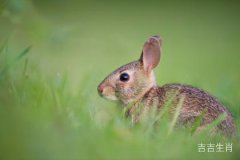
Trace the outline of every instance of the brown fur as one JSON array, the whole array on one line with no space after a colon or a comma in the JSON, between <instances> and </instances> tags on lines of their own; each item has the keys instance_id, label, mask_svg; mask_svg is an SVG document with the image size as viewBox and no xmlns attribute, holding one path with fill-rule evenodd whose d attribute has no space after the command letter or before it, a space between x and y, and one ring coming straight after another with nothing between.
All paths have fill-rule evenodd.
<instances>
[{"instance_id":1,"label":"brown fur","mask_svg":"<svg viewBox=\"0 0 240 160\"><path fill-rule=\"evenodd\" d=\"M172 106L171 112L174 113L176 107L182 96L184 99L180 112L177 123L178 126L183 126L187 124L190 124L196 120L196 118L200 116L202 112L205 112L202 122L198 130L200 130L205 127L212 122L222 114L226 113L227 117L217 126L217 130L219 130L226 135L233 135L235 131L235 127L231 113L225 108L223 104L214 97L210 95L206 92L200 89L193 87L189 85L175 84L167 84L160 87L156 85L153 70L158 64L160 60L161 50L161 39L157 36L149 38L144 45L142 54L139 60L132 62L121 67L117 69L108 76L99 84L98 89L99 94L104 97L111 100L117 100L125 105L133 104L128 111L126 115L133 118L136 123L139 119L139 115L136 116L136 110L139 104L144 104L145 107L151 108L157 101L157 106L160 110L166 103L170 97L174 96L172 102ZM131 77L127 82L122 82L119 78L122 73L126 73Z\"/></svg>"}]
</instances>

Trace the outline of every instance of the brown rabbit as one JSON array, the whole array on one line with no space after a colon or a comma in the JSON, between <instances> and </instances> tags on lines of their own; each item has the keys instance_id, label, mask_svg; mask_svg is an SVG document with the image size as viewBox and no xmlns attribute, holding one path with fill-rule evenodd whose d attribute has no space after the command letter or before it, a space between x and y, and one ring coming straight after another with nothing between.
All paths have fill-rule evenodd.
<instances>
[{"instance_id":1,"label":"brown rabbit","mask_svg":"<svg viewBox=\"0 0 240 160\"><path fill-rule=\"evenodd\" d=\"M152 108L150 107L157 104L159 111L166 103L169 96L174 95L172 102L175 109L183 97L182 106L177 121L180 126L188 125L195 121L198 116L203 115L201 124L198 129L198 131L205 127L212 122L219 116L225 113L226 115L225 119L216 127L217 131L220 131L226 135L233 135L235 132L235 127L231 113L225 108L223 104L203 90L188 85L176 84L168 84L161 86L157 86L153 70L158 64L160 60L162 42L159 36L152 36L144 44L142 53L140 59L125 65L117 69L109 75L99 84L98 89L99 94L105 98L111 100L117 100L126 106L131 105L127 112L127 116L133 117L135 111L139 104L143 104L145 107ZM139 117L134 116L134 121L138 121Z\"/></svg>"}]
</instances>

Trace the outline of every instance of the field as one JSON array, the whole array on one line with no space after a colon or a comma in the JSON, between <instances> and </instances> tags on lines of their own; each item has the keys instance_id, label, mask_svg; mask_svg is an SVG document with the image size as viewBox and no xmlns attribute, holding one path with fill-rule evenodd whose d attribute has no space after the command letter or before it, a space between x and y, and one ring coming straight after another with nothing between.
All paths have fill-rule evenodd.
<instances>
[{"instance_id":1,"label":"field","mask_svg":"<svg viewBox=\"0 0 240 160\"><path fill-rule=\"evenodd\" d=\"M0 0L0 159L6 160L19 159L27 160L44 159L54 160L63 159L107 159L112 160L137 159L240 159L240 71L240 44L240 3L236 1L201 1L197 2L185 1L103 1L79 1L75 0L63 1L52 0L48 1L34 0ZM155 72L158 84L175 83L189 84L203 89L215 96L226 105L233 115L238 129L237 136L230 139L221 136L210 137L205 134L191 135L189 131L173 130L165 120L160 121L159 128L155 131L151 125L151 117L141 124L136 126L132 125L129 119L123 117L123 108L114 102L110 102L100 97L97 92L97 86L106 76L118 67L139 58L143 44L148 37L159 34L163 40L163 47L160 65L156 68ZM198 147L200 143L205 144L232 144L232 151L217 152L216 146L214 152L199 152Z\"/></svg>"}]
</instances>

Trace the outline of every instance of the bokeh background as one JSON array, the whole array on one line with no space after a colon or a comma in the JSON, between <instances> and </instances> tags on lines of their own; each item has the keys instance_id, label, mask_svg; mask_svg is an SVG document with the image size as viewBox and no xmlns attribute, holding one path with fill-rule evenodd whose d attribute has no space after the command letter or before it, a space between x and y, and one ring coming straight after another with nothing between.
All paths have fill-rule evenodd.
<instances>
[{"instance_id":1,"label":"bokeh background","mask_svg":"<svg viewBox=\"0 0 240 160\"><path fill-rule=\"evenodd\" d=\"M158 34L163 38L163 50L160 64L155 71L159 85L176 82L190 84L204 89L219 98L232 112L238 126L240 119L240 60L240 4L237 0L187 1L151 1L103 1L91 0L87 1L75 0L0 0L0 119L0 159L158 159L162 158L173 159L184 159L190 155L196 158L238 159L240 155L236 151L240 149L238 139L233 140L233 153L199 154L196 145L202 141L209 143L207 139L195 139L185 135L174 134L170 136L158 133L155 139L150 138L137 129L132 131L122 118L118 106L99 97L96 90L97 86L105 76L118 67L139 58L143 44L148 37ZM32 48L25 54L24 49L30 46Z\"/></svg>"}]
</instances>

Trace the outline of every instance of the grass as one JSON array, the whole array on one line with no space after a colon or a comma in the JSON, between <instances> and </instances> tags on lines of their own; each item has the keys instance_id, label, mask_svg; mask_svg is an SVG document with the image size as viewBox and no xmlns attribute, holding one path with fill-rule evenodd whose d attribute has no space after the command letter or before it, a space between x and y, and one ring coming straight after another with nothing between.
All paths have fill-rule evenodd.
<instances>
[{"instance_id":1,"label":"grass","mask_svg":"<svg viewBox=\"0 0 240 160\"><path fill-rule=\"evenodd\" d=\"M214 158L223 159L236 159L240 154L236 152L240 147L238 138L226 139L220 136L214 137L209 137L205 134L192 136L190 132L173 130L176 120L178 112L176 112L174 118L171 123L161 114L159 120L157 131L154 126L156 121L155 112L150 114L145 114L145 120L139 125L133 126L130 120L126 120L120 113L118 106L103 101L98 97L89 96L87 90L94 84L91 79L82 80L79 88L77 94L72 95L69 86L69 81L67 76L56 75L55 77L49 77L44 75L37 69L33 70L26 66L23 59L17 58L18 60L11 64L8 68L4 67L4 71L1 75L1 106L0 119L1 134L0 138L1 144L1 159L160 159L185 159L190 155L198 159ZM211 143L233 143L233 153L198 153L197 145L201 143ZM30 52L28 48L18 55L22 55ZM18 62L22 67L16 68ZM13 75L18 75L17 80Z\"/></svg>"},{"instance_id":2,"label":"grass","mask_svg":"<svg viewBox=\"0 0 240 160\"><path fill-rule=\"evenodd\" d=\"M178 111L175 115L175 120L169 122L165 115L168 105L158 116L154 113L146 114L140 125L133 126L131 120L124 118L121 106L103 99L97 94L96 87L105 76L117 67L138 58L144 41L150 36L159 33L163 38L163 52L160 65L156 70L157 81L160 85L173 82L185 83L200 87L218 97L232 112L239 131L240 126L239 75L239 29L240 24L238 18L239 13L238 4L228 4L218 1L218 6L213 2L184 3L150 2L139 1L138 3L121 1L114 3L110 1L103 5L98 2L79 2L72 0L71 4L62 1L57 5L52 2L39 1L19 3L12 2L10 6L1 5L0 34L0 102L0 159L114 159L190 159L239 159L240 140L239 133L232 139L227 139L221 136L210 137L205 134L191 135L201 122L201 115L190 130L173 130ZM198 153L198 147L200 143L206 144L233 143L233 152ZM222 117L218 118L211 127L218 124Z\"/></svg>"}]
</instances>

